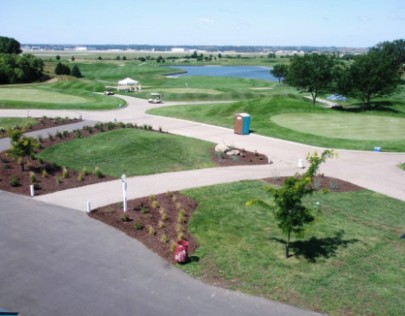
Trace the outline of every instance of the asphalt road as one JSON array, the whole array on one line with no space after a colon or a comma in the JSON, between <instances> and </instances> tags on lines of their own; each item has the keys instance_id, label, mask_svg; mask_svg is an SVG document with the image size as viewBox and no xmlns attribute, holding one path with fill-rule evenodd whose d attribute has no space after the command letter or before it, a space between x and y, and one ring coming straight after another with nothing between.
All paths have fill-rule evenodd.
<instances>
[{"instance_id":1,"label":"asphalt road","mask_svg":"<svg viewBox=\"0 0 405 316\"><path fill-rule=\"evenodd\" d=\"M291 306L210 286L190 277L175 267L169 264L135 240L104 224L88 217L85 213L36 201L32 199L0 191L0 308L20 313L25 316L84 315L154 315L233 315L318 315Z\"/></svg>"}]
</instances>

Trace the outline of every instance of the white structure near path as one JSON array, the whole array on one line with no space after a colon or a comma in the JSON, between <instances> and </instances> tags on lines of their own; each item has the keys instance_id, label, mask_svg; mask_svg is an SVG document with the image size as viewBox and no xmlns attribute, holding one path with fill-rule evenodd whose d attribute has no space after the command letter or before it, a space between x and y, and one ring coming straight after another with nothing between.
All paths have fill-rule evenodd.
<instances>
[{"instance_id":1,"label":"white structure near path","mask_svg":"<svg viewBox=\"0 0 405 316\"><path fill-rule=\"evenodd\" d=\"M117 89L118 91L122 90L131 91L137 91L141 90L141 86L139 82L136 80L135 80L128 77L124 79L119 81L118 82Z\"/></svg>"}]
</instances>

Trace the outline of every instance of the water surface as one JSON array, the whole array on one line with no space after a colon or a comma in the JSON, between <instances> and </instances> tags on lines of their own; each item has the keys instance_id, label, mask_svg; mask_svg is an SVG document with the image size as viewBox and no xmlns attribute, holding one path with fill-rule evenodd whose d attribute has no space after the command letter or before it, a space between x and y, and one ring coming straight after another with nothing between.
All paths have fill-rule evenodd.
<instances>
[{"instance_id":1,"label":"water surface","mask_svg":"<svg viewBox=\"0 0 405 316\"><path fill-rule=\"evenodd\" d=\"M209 76L232 77L245 78L252 79L272 81L279 81L274 76L270 74L271 67L257 66L167 66L167 68L172 68L181 69L187 72L183 74L178 74L172 75L169 77L194 76Z\"/></svg>"}]
</instances>

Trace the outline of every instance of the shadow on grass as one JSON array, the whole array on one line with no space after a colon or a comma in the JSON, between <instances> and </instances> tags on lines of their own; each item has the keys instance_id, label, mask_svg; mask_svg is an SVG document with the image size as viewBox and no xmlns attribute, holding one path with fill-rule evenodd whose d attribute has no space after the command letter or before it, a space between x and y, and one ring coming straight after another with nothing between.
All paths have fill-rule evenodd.
<instances>
[{"instance_id":1,"label":"shadow on grass","mask_svg":"<svg viewBox=\"0 0 405 316\"><path fill-rule=\"evenodd\" d=\"M327 259L336 256L338 249L342 247L346 249L348 245L358 242L357 238L348 240L343 239L344 231L340 230L341 231L336 232L335 236L331 237L322 238L312 237L308 240L303 240L295 241L290 243L290 249L295 257L299 258L303 258L309 262L315 263L319 258L323 258ZM287 242L281 239L275 238L271 238L280 243L284 244Z\"/></svg>"}]
</instances>

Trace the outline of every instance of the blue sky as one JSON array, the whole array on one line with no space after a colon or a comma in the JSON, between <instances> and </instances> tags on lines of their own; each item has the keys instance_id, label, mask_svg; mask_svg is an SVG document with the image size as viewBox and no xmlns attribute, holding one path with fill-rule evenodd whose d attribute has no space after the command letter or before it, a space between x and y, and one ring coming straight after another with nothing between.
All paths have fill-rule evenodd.
<instances>
[{"instance_id":1,"label":"blue sky","mask_svg":"<svg viewBox=\"0 0 405 316\"><path fill-rule=\"evenodd\" d=\"M93 44L140 44L163 45L295 45L369 47L383 41L405 38L405 0L228 0L166 0L0 0L0 36L12 37L22 43Z\"/></svg>"}]
</instances>

